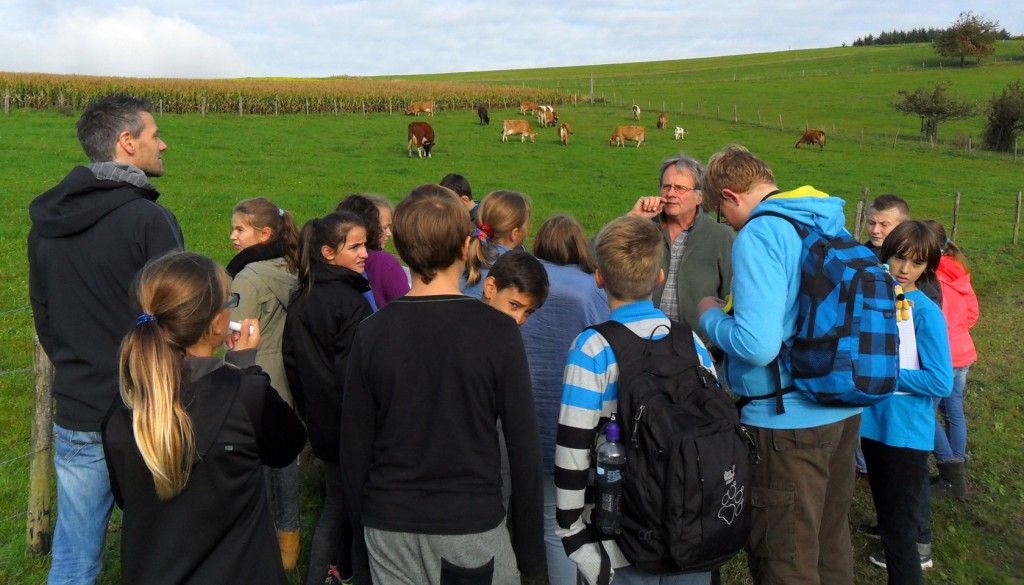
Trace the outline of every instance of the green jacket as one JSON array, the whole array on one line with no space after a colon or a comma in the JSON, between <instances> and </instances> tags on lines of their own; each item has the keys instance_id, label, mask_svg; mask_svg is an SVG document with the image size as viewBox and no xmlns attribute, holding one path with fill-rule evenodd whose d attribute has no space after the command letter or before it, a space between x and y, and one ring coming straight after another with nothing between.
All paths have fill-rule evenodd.
<instances>
[{"instance_id":1,"label":"green jacket","mask_svg":"<svg viewBox=\"0 0 1024 585\"><path fill-rule=\"evenodd\" d=\"M246 318L256 318L260 325L261 339L257 352L256 363L270 376L272 385L289 405L294 405L283 363L281 348L289 296L297 287L297 276L288 272L285 258L276 258L247 264L233 280L232 291L240 294L240 305L232 311L232 319L236 321Z\"/></svg>"},{"instance_id":2,"label":"green jacket","mask_svg":"<svg viewBox=\"0 0 1024 585\"><path fill-rule=\"evenodd\" d=\"M699 207L683 252L678 273L677 286L678 301L681 319L707 343L707 337L700 329L697 313L697 307L701 299L707 296L725 298L729 294L732 274L730 258L735 232L726 224L719 224ZM672 242L667 229L663 229L665 244L665 252L662 264L667 279L669 271L670 254ZM653 301L656 307L660 305L664 283L656 288L653 294ZM658 216L653 220L663 228L664 217Z\"/></svg>"}]
</instances>

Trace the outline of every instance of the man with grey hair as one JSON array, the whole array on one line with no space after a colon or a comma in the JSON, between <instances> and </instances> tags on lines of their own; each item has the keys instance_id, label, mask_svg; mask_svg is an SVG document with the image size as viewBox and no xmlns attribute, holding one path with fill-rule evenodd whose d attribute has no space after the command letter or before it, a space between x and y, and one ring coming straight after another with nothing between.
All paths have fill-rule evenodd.
<instances>
[{"instance_id":1,"label":"man with grey hair","mask_svg":"<svg viewBox=\"0 0 1024 585\"><path fill-rule=\"evenodd\" d=\"M101 440L101 425L119 390L119 347L123 337L135 323L137 313L128 296L134 275L147 261L184 246L182 233L174 214L156 202L159 194L148 178L164 175L162 153L167 147L160 137L148 100L116 95L100 98L88 106L77 124L79 141L92 164L75 167L60 184L34 199L28 208L32 224L28 236L29 292L36 332L55 369L52 391L55 402L54 451L58 498L49 583L93 584L101 568L107 523L112 509L113 498Z\"/></svg>"},{"instance_id":2,"label":"man with grey hair","mask_svg":"<svg viewBox=\"0 0 1024 585\"><path fill-rule=\"evenodd\" d=\"M686 324L707 342L706 337L701 333L697 316L697 305L702 298L709 295L724 298L728 295L732 274L730 258L732 244L735 237L733 230L709 217L702 207L703 199L701 191L705 168L699 161L683 153L663 161L660 168L660 196L640 197L628 215L652 219L663 230L666 253L663 260L664 282L654 290L653 301L669 318Z\"/></svg>"}]
</instances>

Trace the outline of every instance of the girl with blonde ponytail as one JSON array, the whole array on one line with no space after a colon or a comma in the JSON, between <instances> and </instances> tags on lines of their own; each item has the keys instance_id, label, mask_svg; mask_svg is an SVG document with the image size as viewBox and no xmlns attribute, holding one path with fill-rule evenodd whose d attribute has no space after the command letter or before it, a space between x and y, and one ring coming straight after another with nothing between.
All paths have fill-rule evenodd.
<instances>
[{"instance_id":1,"label":"girl with blonde ponytail","mask_svg":"<svg viewBox=\"0 0 1024 585\"><path fill-rule=\"evenodd\" d=\"M523 246L529 231L530 217L530 203L526 196L519 192L508 190L497 190L485 196L479 206L478 223L474 228L467 255L466 270L460 285L464 295L479 298L483 289L483 282L490 268L500 255L509 250Z\"/></svg>"},{"instance_id":2,"label":"girl with blonde ponytail","mask_svg":"<svg viewBox=\"0 0 1024 585\"><path fill-rule=\"evenodd\" d=\"M286 583L265 492L262 465L281 467L291 462L304 445L306 434L299 420L254 362L260 338L259 321L252 319L231 323L231 308L238 306L239 296L230 292L230 280L225 270L210 259L195 253L177 252L152 261L141 270L133 285L133 297L140 312L135 326L122 341L120 361L121 401L115 401L102 427L103 443L115 501L123 510L121 557L123 582L225 583L230 582ZM229 349L224 360L214 357L214 351L227 342Z\"/></svg>"}]
</instances>

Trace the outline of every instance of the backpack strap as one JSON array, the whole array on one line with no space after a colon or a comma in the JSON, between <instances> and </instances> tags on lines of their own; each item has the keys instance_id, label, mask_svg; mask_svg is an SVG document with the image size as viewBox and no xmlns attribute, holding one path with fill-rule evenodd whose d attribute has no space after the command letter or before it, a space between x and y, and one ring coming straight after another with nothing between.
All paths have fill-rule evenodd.
<instances>
[{"instance_id":1,"label":"backpack strap","mask_svg":"<svg viewBox=\"0 0 1024 585\"><path fill-rule=\"evenodd\" d=\"M775 390L771 394L741 397L737 402L737 408L741 409L752 401L775 397L776 405L776 414L780 415L785 413L783 401L783 396L795 390L792 385L784 388L781 381L780 364L780 358L785 347L785 342L780 347L780 352L768 366L771 370L775 386ZM818 232L813 227L798 221L786 215L773 211L763 211L753 215L750 219L766 216L777 217L785 220L793 226L802 240L813 231Z\"/></svg>"}]
</instances>

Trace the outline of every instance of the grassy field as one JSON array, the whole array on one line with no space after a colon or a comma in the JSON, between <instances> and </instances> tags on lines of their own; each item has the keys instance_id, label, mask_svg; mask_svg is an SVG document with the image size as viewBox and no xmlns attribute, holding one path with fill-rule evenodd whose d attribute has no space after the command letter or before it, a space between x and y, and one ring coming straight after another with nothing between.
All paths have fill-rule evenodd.
<instances>
[{"instance_id":1,"label":"grassy field","mask_svg":"<svg viewBox=\"0 0 1024 585\"><path fill-rule=\"evenodd\" d=\"M656 194L658 161L683 149L703 160L728 143L742 143L771 163L783 189L808 183L847 200L849 226L862 187L874 195L890 191L906 197L918 218L933 217L951 227L954 193L962 194L957 240L968 252L983 314L974 334L982 358L971 371L966 402L971 425L971 500L965 503L937 502L933 512L936 569L925 575L928 583L1019 583L1024 572L1024 465L1021 385L1024 381L1024 354L1017 324L1024 320L1024 248L1010 244L1016 194L1024 188L1024 162L1010 156L954 149L952 139L961 134L981 136L981 117L940 126L938 146L917 142L918 120L898 114L888 106L899 88L913 89L946 80L960 98L983 100L1024 74L1024 60L1019 43L1004 43L993 60L961 70L938 61L925 46L844 48L662 63L435 76L436 80L485 81L589 92L591 73L606 105L562 106L558 115L576 131L568 148L559 146L553 129L539 129L537 143L500 143L500 120L519 118L517 110L491 110L492 126L480 127L473 112L444 111L431 120L439 140L432 159L408 159L404 137L408 118L399 115L229 116L167 115L157 119L169 148L165 155L166 176L156 180L164 204L179 216L188 247L226 263L233 251L228 241L230 209L237 200L258 195L268 197L304 220L331 210L340 198L354 192L381 193L396 201L418 184L437 181L450 171L466 174L478 196L499 188L519 189L533 199L534 229L552 213L573 213L590 233L629 208L638 196ZM15 110L0 117L0 169L4 169L5 188L0 193L0 455L0 583L43 583L48 561L24 554L28 459L31 398L31 315L27 309L26 208L31 198L53 185L83 158L73 132L78 113ZM609 148L606 143L615 125L630 124L629 105L635 100L643 108L649 143L642 148ZM858 583L885 583L884 572L869 567L863 558L875 544L856 536ZM805 123L830 133L826 150L792 148ZM674 125L691 130L685 141L673 141L671 131L654 131L654 116L664 102ZM871 506L865 487L859 485L853 520L868 520ZM117 583L115 531L101 583ZM748 583L742 564L737 560L727 568L725 583ZM316 519L308 497L303 522ZM733 104L737 105L740 123L733 122Z\"/></svg>"}]
</instances>

